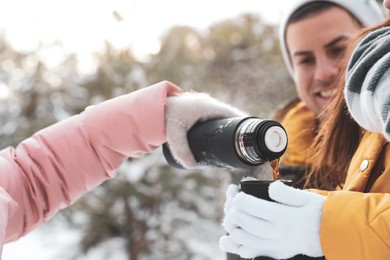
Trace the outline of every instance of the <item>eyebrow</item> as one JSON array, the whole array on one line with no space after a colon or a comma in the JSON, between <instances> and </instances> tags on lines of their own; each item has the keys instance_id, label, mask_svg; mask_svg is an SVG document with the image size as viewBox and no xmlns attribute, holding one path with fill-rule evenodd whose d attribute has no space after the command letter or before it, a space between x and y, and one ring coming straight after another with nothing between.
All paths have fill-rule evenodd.
<instances>
[{"instance_id":1,"label":"eyebrow","mask_svg":"<svg viewBox=\"0 0 390 260\"><path fill-rule=\"evenodd\" d=\"M342 41L349 39L350 37L346 35L341 35L337 37L329 42L330 43L325 44L325 49L327 49L333 46ZM293 54L294 57L298 56L307 55L311 53L311 51L298 51Z\"/></svg>"},{"instance_id":2,"label":"eyebrow","mask_svg":"<svg viewBox=\"0 0 390 260\"><path fill-rule=\"evenodd\" d=\"M325 45L325 46L323 47L328 48L338 43L338 42L346 40L350 38L351 37L349 37L346 35L341 35L337 37L330 42Z\"/></svg>"}]
</instances>

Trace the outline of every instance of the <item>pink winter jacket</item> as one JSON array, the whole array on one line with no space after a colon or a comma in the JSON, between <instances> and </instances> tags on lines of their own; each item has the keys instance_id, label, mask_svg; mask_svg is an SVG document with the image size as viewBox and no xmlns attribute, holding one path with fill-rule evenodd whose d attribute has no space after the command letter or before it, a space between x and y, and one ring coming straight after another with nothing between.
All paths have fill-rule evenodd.
<instances>
[{"instance_id":1,"label":"pink winter jacket","mask_svg":"<svg viewBox=\"0 0 390 260\"><path fill-rule=\"evenodd\" d=\"M4 242L15 240L27 233L49 218L60 209L70 205L78 199L81 195L114 176L117 169L128 157L138 157L153 150L166 141L164 116L167 97L173 95L179 94L181 89L169 82L161 82L152 86L109 100L97 105L86 108L84 112L46 128L20 143L16 148L10 147L0 151L0 252Z\"/></svg>"}]
</instances>

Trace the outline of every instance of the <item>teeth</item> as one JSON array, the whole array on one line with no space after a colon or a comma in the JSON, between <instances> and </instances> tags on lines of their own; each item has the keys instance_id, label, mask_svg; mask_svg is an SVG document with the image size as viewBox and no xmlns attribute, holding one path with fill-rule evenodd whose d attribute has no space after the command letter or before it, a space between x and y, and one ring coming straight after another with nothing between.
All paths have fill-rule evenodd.
<instances>
[{"instance_id":1,"label":"teeth","mask_svg":"<svg viewBox=\"0 0 390 260\"><path fill-rule=\"evenodd\" d=\"M329 90L323 91L319 93L321 97L325 97L326 98L335 96L337 91L336 89L331 89Z\"/></svg>"}]
</instances>

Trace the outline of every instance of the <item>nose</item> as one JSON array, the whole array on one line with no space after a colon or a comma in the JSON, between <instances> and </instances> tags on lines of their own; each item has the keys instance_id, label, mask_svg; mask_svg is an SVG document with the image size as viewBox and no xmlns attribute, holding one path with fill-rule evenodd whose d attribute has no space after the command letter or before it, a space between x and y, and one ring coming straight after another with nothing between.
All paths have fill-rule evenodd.
<instances>
[{"instance_id":1,"label":"nose","mask_svg":"<svg viewBox=\"0 0 390 260\"><path fill-rule=\"evenodd\" d=\"M339 70L338 66L337 66L335 61L326 57L321 57L323 58L317 58L317 61L315 75L315 80L320 81L327 81L331 80L335 78Z\"/></svg>"}]
</instances>

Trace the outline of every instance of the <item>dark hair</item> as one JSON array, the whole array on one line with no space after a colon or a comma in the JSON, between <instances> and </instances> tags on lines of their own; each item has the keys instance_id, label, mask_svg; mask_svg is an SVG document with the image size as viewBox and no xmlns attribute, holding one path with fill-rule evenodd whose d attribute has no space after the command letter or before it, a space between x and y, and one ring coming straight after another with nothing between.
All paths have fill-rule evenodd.
<instances>
[{"instance_id":1,"label":"dark hair","mask_svg":"<svg viewBox=\"0 0 390 260\"><path fill-rule=\"evenodd\" d=\"M314 16L331 8L337 7L342 9L346 11L356 23L359 27L363 27L363 23L362 22L358 20L358 18L345 8L335 3L326 1L315 1L317 2L312 2L304 5L297 9L290 17L287 23L288 24L290 24L295 23L310 17Z\"/></svg>"}]
</instances>

